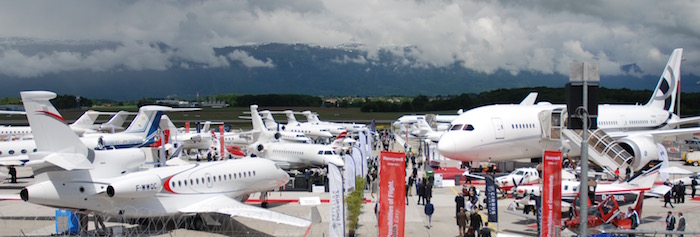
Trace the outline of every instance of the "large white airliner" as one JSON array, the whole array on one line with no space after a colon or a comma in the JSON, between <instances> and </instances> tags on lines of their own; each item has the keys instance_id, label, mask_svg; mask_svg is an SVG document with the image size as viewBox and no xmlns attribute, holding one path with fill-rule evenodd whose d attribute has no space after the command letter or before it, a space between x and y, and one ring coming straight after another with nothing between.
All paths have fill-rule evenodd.
<instances>
[{"instance_id":1,"label":"large white airliner","mask_svg":"<svg viewBox=\"0 0 700 237\"><path fill-rule=\"evenodd\" d=\"M452 122L450 130L443 134L438 144L438 149L443 156L456 160L467 161L499 161L541 157L544 149L543 142L544 132L538 116L541 112L566 109L566 105L555 105L547 103L535 103L531 94L519 105L491 105L475 108L465 112ZM657 160L659 152L654 139L657 137L696 132L699 128L679 129L669 129L682 122L693 121L698 119L680 119L674 112L680 77L680 69L682 49L675 49L672 54L648 103L644 105L599 105L597 123L598 128L604 131L635 158L630 160L632 168L638 169L652 160ZM572 149L569 155L574 156L579 152Z\"/></svg>"},{"instance_id":2,"label":"large white airliner","mask_svg":"<svg viewBox=\"0 0 700 237\"><path fill-rule=\"evenodd\" d=\"M21 93L29 122L35 133L35 139L39 152L32 154L27 165L32 167L35 177L35 183L23 189L19 194L22 200L47 206L92 212L127 218L142 218L177 215L190 216L194 227L198 229L204 225L205 215L213 213L219 213L232 216L240 216L298 226L308 226L310 221L243 204L239 201L254 192L268 191L280 187L288 181L288 175L271 161L264 159L243 159L155 168L141 171L137 168L145 161L145 153L140 149L93 150L83 144L68 127L63 119L48 101L57 95L51 92L35 91Z\"/></svg>"},{"instance_id":3,"label":"large white airliner","mask_svg":"<svg viewBox=\"0 0 700 237\"><path fill-rule=\"evenodd\" d=\"M288 169L297 169L311 167L323 167L330 163L340 167L344 166L344 161L336 152L332 146L312 144L281 142L277 141L280 135L273 131L264 130L263 122L257 110L258 105L250 105L253 126L253 130L261 130L261 131L255 142L249 146L248 151L254 155L266 158L275 161L281 166Z\"/></svg>"}]
</instances>

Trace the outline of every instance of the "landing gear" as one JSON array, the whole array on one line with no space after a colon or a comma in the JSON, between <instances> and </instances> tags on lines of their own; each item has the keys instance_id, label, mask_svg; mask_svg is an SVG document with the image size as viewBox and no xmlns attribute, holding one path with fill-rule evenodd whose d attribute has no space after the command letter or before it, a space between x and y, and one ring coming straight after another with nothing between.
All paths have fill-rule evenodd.
<instances>
[{"instance_id":1,"label":"landing gear","mask_svg":"<svg viewBox=\"0 0 700 237\"><path fill-rule=\"evenodd\" d=\"M268 207L268 193L266 190L265 192L261 192L261 207L266 208Z\"/></svg>"}]
</instances>

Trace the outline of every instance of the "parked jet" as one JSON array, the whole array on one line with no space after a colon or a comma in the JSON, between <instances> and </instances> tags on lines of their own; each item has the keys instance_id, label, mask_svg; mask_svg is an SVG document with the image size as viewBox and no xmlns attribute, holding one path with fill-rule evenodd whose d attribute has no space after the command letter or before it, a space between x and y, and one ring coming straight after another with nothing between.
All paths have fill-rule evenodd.
<instances>
[{"instance_id":1,"label":"parked jet","mask_svg":"<svg viewBox=\"0 0 700 237\"><path fill-rule=\"evenodd\" d=\"M535 105L532 93L519 105L491 105L475 108L465 112L452 122L452 127L443 135L438 144L438 149L442 155L451 159L466 161L499 161L541 157L544 149L542 144L543 130L538 117L540 112L565 109L567 105L554 105L542 102ZM659 152L654 139L659 137L698 132L700 128L672 129L670 125L681 122L674 111L680 76L680 68L682 49L675 49L671 56L648 103L644 105L600 105L596 124L635 158L630 160L632 168L638 170L652 160L657 160ZM580 151L572 149L568 156L576 156Z\"/></svg>"},{"instance_id":2,"label":"parked jet","mask_svg":"<svg viewBox=\"0 0 700 237\"><path fill-rule=\"evenodd\" d=\"M89 148L65 125L65 121L48 101L57 95L51 92L20 92L30 125L34 129L35 139L39 152L32 154L27 165L32 167L36 182L20 191L20 198L25 201L46 206L98 213L126 218L144 218L176 215L190 217L192 227L199 229L204 226L207 215L214 213L244 217L298 226L308 226L310 221L242 204L239 200L245 199L250 193L268 191L284 185L289 179L288 175L271 161L263 159L243 159L154 168L142 171L138 168L145 160L146 156L141 149L95 150ZM147 118L141 124L146 125Z\"/></svg>"},{"instance_id":3,"label":"parked jet","mask_svg":"<svg viewBox=\"0 0 700 237\"><path fill-rule=\"evenodd\" d=\"M90 133L94 133L100 126L94 124L96 120L99 115L114 115L113 120L116 116L115 113L109 112L102 112L90 110L86 111L77 119L73 123L69 125L74 132L80 136L87 132ZM32 129L28 126L10 126L6 127L0 127L0 135L22 136L26 138L31 138Z\"/></svg>"},{"instance_id":4,"label":"parked jet","mask_svg":"<svg viewBox=\"0 0 700 237\"><path fill-rule=\"evenodd\" d=\"M287 169L295 169L311 167L323 167L330 163L340 167L345 165L343 159L334 151L333 147L324 145L312 144L294 143L278 142L279 133L271 131L262 131L256 139L254 143L249 146L248 151L254 155L266 158L275 161L281 166ZM251 113L254 130L257 128L264 127L262 119L257 111L258 105L251 105Z\"/></svg>"},{"instance_id":5,"label":"parked jet","mask_svg":"<svg viewBox=\"0 0 700 237\"><path fill-rule=\"evenodd\" d=\"M317 129L322 131L326 131L330 132L333 136L337 136L341 133L347 131L343 126L336 125L332 124L325 124L308 122L299 122L297 121L293 111L289 110L283 111L287 118L287 128L294 128L305 127L302 129Z\"/></svg>"},{"instance_id":6,"label":"parked jet","mask_svg":"<svg viewBox=\"0 0 700 237\"><path fill-rule=\"evenodd\" d=\"M259 115L263 117L264 124L267 129L274 131L282 131L303 133L306 136L314 140L319 139L327 139L333 137L332 133L325 128L321 128L313 126L308 126L302 125L298 123L294 124L289 124L285 125L279 124L275 121L270 111L260 111Z\"/></svg>"},{"instance_id":7,"label":"parked jet","mask_svg":"<svg viewBox=\"0 0 700 237\"><path fill-rule=\"evenodd\" d=\"M357 132L362 131L366 129L366 125L362 124L348 123L338 123L332 122L322 121L319 119L317 114L307 110L308 111L302 111L302 114L306 116L307 118L307 122L313 124L320 124L344 127L346 131L353 132Z\"/></svg>"}]
</instances>

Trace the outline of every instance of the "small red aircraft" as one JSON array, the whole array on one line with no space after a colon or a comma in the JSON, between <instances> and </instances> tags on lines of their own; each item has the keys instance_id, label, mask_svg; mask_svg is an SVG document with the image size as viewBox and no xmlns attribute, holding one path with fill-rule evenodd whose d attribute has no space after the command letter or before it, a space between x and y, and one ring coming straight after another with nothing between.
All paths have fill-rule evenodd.
<instances>
[{"instance_id":1,"label":"small red aircraft","mask_svg":"<svg viewBox=\"0 0 700 237\"><path fill-rule=\"evenodd\" d=\"M587 222L588 227L592 229L596 229L612 225L616 228L621 229L631 229L631 219L627 217L626 213L621 211L615 198L615 195L610 195L595 207L590 208ZM567 228L575 232L578 231L581 220L580 219L579 208L574 208L575 217L570 220L565 220L562 228ZM637 213L639 218L641 218L644 195L643 190L638 196L634 209ZM590 200L587 205L591 207ZM579 198L577 196L575 204Z\"/></svg>"}]
</instances>

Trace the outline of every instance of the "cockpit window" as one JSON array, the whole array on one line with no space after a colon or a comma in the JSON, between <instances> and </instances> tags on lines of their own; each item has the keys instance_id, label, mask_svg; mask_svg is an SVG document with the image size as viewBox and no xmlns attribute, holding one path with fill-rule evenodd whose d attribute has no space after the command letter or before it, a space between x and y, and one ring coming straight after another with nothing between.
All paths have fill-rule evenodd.
<instances>
[{"instance_id":1,"label":"cockpit window","mask_svg":"<svg viewBox=\"0 0 700 237\"><path fill-rule=\"evenodd\" d=\"M461 130L462 128L462 124L457 124L453 125L450 129L451 130Z\"/></svg>"},{"instance_id":2,"label":"cockpit window","mask_svg":"<svg viewBox=\"0 0 700 237\"><path fill-rule=\"evenodd\" d=\"M329 150L325 151L325 155L333 155L333 152L331 151L327 151Z\"/></svg>"},{"instance_id":3,"label":"cockpit window","mask_svg":"<svg viewBox=\"0 0 700 237\"><path fill-rule=\"evenodd\" d=\"M318 151L318 152L319 155L323 155L324 152L322 151Z\"/></svg>"},{"instance_id":4,"label":"cockpit window","mask_svg":"<svg viewBox=\"0 0 700 237\"><path fill-rule=\"evenodd\" d=\"M474 127L472 125L468 124L464 126L463 130L469 131L473 131L474 129Z\"/></svg>"}]
</instances>

